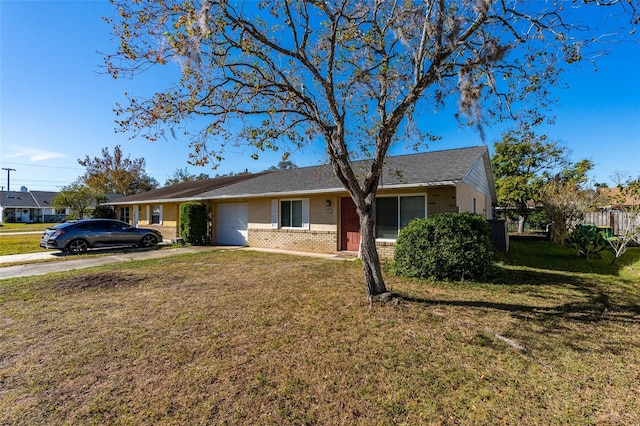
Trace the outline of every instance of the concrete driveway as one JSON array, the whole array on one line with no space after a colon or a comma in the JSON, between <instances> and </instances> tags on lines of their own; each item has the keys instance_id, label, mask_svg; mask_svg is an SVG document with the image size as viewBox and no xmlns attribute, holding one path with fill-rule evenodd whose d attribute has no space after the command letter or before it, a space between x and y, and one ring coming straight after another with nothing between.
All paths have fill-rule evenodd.
<instances>
[{"instance_id":1,"label":"concrete driveway","mask_svg":"<svg viewBox=\"0 0 640 426\"><path fill-rule=\"evenodd\" d=\"M40 275L104 265L143 259L154 259L167 257L179 254L219 250L227 247L199 246L159 249L141 249L137 251L119 251L111 249L103 250L104 256L68 255L59 251L51 251L16 255L0 256L0 264L37 261L45 259L50 261L38 263L29 263L13 266L0 267L0 279L4 279ZM100 253L100 251L93 251L89 253Z\"/></svg>"}]
</instances>

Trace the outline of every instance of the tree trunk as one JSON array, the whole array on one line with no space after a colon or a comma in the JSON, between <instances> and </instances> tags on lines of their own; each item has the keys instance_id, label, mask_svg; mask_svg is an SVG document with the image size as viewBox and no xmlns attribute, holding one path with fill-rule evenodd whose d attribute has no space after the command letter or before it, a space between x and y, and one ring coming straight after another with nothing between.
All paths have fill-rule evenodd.
<instances>
[{"instance_id":1,"label":"tree trunk","mask_svg":"<svg viewBox=\"0 0 640 426\"><path fill-rule=\"evenodd\" d=\"M363 263L365 283L367 292L367 298L371 298L387 291L383 280L375 238L375 218L372 217L372 211L367 212L359 212L360 220L360 227L361 241L360 252Z\"/></svg>"},{"instance_id":2,"label":"tree trunk","mask_svg":"<svg viewBox=\"0 0 640 426\"><path fill-rule=\"evenodd\" d=\"M518 234L522 234L524 231L525 224L526 220L526 217L521 215L519 215L518 224Z\"/></svg>"}]
</instances>

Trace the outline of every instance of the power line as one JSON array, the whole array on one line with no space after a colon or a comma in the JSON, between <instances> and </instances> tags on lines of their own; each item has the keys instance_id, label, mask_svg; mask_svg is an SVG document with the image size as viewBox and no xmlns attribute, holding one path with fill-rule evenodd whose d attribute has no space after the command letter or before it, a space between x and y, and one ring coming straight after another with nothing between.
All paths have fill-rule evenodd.
<instances>
[{"instance_id":1,"label":"power line","mask_svg":"<svg viewBox=\"0 0 640 426\"><path fill-rule=\"evenodd\" d=\"M86 168L74 167L53 166L47 165L41 165L22 163L7 162L3 162L3 164L15 166L37 167L41 168L58 169L71 170L86 171ZM172 176L174 172L165 172L159 171L161 172L157 172L151 173L147 172L147 175L152 176Z\"/></svg>"},{"instance_id":2,"label":"power line","mask_svg":"<svg viewBox=\"0 0 640 426\"><path fill-rule=\"evenodd\" d=\"M67 182L71 182L72 180L55 179L43 180L33 180L16 178L12 178L12 183L15 183L15 185L24 184L28 183L31 184L66 184Z\"/></svg>"},{"instance_id":3,"label":"power line","mask_svg":"<svg viewBox=\"0 0 640 426\"><path fill-rule=\"evenodd\" d=\"M24 163L16 163L3 161L2 163L7 165L20 166L34 167L45 168L57 169L76 170L84 170L83 168L77 167L68 167L58 166L40 165Z\"/></svg>"}]
</instances>

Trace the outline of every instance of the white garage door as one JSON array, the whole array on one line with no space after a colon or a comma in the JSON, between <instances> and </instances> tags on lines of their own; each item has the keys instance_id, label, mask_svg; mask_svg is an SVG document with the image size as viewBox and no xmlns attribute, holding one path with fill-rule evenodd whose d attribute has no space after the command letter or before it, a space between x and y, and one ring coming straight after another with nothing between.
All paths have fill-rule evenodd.
<instances>
[{"instance_id":1,"label":"white garage door","mask_svg":"<svg viewBox=\"0 0 640 426\"><path fill-rule=\"evenodd\" d=\"M243 246L247 244L248 238L248 203L224 203L217 205L216 232L216 243L226 245L239 245Z\"/></svg>"}]
</instances>

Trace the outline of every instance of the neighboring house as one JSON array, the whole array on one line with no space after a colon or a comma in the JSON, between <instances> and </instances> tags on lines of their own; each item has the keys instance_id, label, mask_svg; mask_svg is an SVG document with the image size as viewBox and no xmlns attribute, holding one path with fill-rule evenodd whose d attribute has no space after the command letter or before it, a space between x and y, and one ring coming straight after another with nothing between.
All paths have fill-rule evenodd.
<instances>
[{"instance_id":1,"label":"neighboring house","mask_svg":"<svg viewBox=\"0 0 640 426\"><path fill-rule=\"evenodd\" d=\"M0 222L7 222L31 223L38 222L59 222L65 219L67 213L66 209L57 209L52 206L52 201L58 192L40 191L28 191L26 187L22 187L20 191L0 191Z\"/></svg>"},{"instance_id":2,"label":"neighboring house","mask_svg":"<svg viewBox=\"0 0 640 426\"><path fill-rule=\"evenodd\" d=\"M631 195L622 195L620 189L616 187L606 188L598 188L598 210L587 212L581 222L584 224L594 224L599 227L611 227L613 235L623 235L630 229L634 227L640 227L640 214L637 213L640 208L640 199Z\"/></svg>"},{"instance_id":3,"label":"neighboring house","mask_svg":"<svg viewBox=\"0 0 640 426\"><path fill-rule=\"evenodd\" d=\"M238 182L223 178L191 182L127 197L106 204L115 205L121 219L134 224L159 227L166 239L178 238L178 206L185 201L200 201L206 204L210 213L210 241L222 245L244 245L309 252L332 253L339 251L358 251L360 242L359 221L354 204L328 165L283 170L262 174L236 176ZM492 208L496 203L495 187L487 147L466 148L390 157L386 159L377 195L377 222L376 231L379 251L382 256L392 256L399 230L413 218L446 212L473 212L492 219ZM368 161L354 162L353 169L366 174Z\"/></svg>"},{"instance_id":4,"label":"neighboring house","mask_svg":"<svg viewBox=\"0 0 640 426\"><path fill-rule=\"evenodd\" d=\"M53 208L52 203L58 192L44 191L28 191L27 187L22 187L20 191L0 191L0 223L49 223L62 222L66 220L70 210L69 208ZM107 195L108 202L113 202L123 196L115 194Z\"/></svg>"},{"instance_id":5,"label":"neighboring house","mask_svg":"<svg viewBox=\"0 0 640 426\"><path fill-rule=\"evenodd\" d=\"M597 190L599 198L599 204L601 209L619 209L640 208L640 198L639 198L630 194L621 195L621 189L617 187L602 187Z\"/></svg>"}]
</instances>

